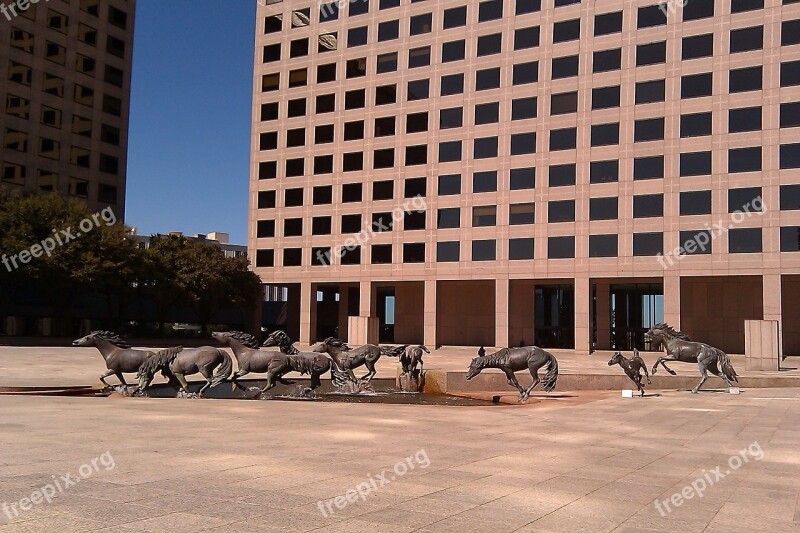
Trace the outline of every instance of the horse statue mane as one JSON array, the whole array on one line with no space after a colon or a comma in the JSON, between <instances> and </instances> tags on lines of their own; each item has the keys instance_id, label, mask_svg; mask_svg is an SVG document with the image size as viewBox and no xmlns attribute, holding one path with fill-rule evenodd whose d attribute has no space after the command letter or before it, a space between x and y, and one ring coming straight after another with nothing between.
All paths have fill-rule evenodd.
<instances>
[{"instance_id":1,"label":"horse statue mane","mask_svg":"<svg viewBox=\"0 0 800 533\"><path fill-rule=\"evenodd\" d=\"M327 337L322 343L332 346L341 348L344 351L350 351L352 348L346 344L343 340L333 337Z\"/></svg>"},{"instance_id":2,"label":"horse statue mane","mask_svg":"<svg viewBox=\"0 0 800 533\"><path fill-rule=\"evenodd\" d=\"M681 332L674 329L673 327L666 323L659 323L651 327L662 330L676 338L684 340L689 341L691 340L689 336Z\"/></svg>"},{"instance_id":3,"label":"horse statue mane","mask_svg":"<svg viewBox=\"0 0 800 533\"><path fill-rule=\"evenodd\" d=\"M277 330L270 335L270 337L274 337L278 342L277 347L281 348L281 351L287 355L295 355L300 353L298 349L294 347L291 339L285 331L281 330ZM268 339L264 342L263 346L267 346Z\"/></svg>"},{"instance_id":4,"label":"horse statue mane","mask_svg":"<svg viewBox=\"0 0 800 533\"><path fill-rule=\"evenodd\" d=\"M247 347L253 349L258 349L260 345L259 341L252 335L244 332L238 331L231 331L227 333L230 337L240 342Z\"/></svg>"},{"instance_id":5,"label":"horse statue mane","mask_svg":"<svg viewBox=\"0 0 800 533\"><path fill-rule=\"evenodd\" d=\"M119 348L125 349L129 349L131 348L130 344L115 333L110 331L103 331L101 330L92 332L91 335L96 337L101 340L108 342Z\"/></svg>"}]
</instances>

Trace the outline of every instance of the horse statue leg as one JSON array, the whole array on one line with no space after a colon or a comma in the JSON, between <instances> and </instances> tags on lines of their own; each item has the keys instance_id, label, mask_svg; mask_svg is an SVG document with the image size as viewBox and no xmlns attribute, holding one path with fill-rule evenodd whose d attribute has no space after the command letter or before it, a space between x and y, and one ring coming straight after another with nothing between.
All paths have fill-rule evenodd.
<instances>
[{"instance_id":1,"label":"horse statue leg","mask_svg":"<svg viewBox=\"0 0 800 533\"><path fill-rule=\"evenodd\" d=\"M374 377L377 373L375 367L375 361L369 359L365 359L365 365L369 371L360 380L363 381L370 382Z\"/></svg>"},{"instance_id":2,"label":"horse statue leg","mask_svg":"<svg viewBox=\"0 0 800 533\"><path fill-rule=\"evenodd\" d=\"M174 373L175 376L182 388L186 394L190 394L190 391L189 386L186 380L184 375L180 373Z\"/></svg>"},{"instance_id":3,"label":"horse statue leg","mask_svg":"<svg viewBox=\"0 0 800 533\"><path fill-rule=\"evenodd\" d=\"M529 365L529 370L533 379L531 386L523 392L521 399L522 401L526 401L529 397L533 389L536 385L540 383L540 379L538 373L539 368L544 365L544 361L540 364L533 364Z\"/></svg>"},{"instance_id":4,"label":"horse statue leg","mask_svg":"<svg viewBox=\"0 0 800 533\"><path fill-rule=\"evenodd\" d=\"M231 376L231 390L238 388L243 391L248 390L238 382L238 380L251 372L248 370L244 370L240 369Z\"/></svg>"},{"instance_id":5,"label":"horse statue leg","mask_svg":"<svg viewBox=\"0 0 800 533\"><path fill-rule=\"evenodd\" d=\"M202 369L201 368L200 372L206 380L206 384L198 391L198 396L202 398L204 393L207 389L211 387L212 383L213 375L213 370L206 367Z\"/></svg>"},{"instance_id":6,"label":"horse statue leg","mask_svg":"<svg viewBox=\"0 0 800 533\"><path fill-rule=\"evenodd\" d=\"M513 371L504 369L503 370L506 375L507 379L507 383L519 391L519 397L521 400L523 393L524 395L525 390L519 383Z\"/></svg>"},{"instance_id":7,"label":"horse statue leg","mask_svg":"<svg viewBox=\"0 0 800 533\"><path fill-rule=\"evenodd\" d=\"M129 388L129 387L126 381L122 372L116 371L114 373L119 380L123 386L125 391L127 392Z\"/></svg>"},{"instance_id":8,"label":"horse statue leg","mask_svg":"<svg viewBox=\"0 0 800 533\"><path fill-rule=\"evenodd\" d=\"M104 379L111 376L115 374L115 370L107 370L105 373L100 376L100 380L108 389L114 388Z\"/></svg>"},{"instance_id":9,"label":"horse statue leg","mask_svg":"<svg viewBox=\"0 0 800 533\"><path fill-rule=\"evenodd\" d=\"M667 361L677 361L677 357L672 355L666 355L668 356L659 357L654 364L651 371L652 375L656 375L658 365L661 364L666 371L672 375L677 375L677 373L668 367L665 363Z\"/></svg>"}]
</instances>

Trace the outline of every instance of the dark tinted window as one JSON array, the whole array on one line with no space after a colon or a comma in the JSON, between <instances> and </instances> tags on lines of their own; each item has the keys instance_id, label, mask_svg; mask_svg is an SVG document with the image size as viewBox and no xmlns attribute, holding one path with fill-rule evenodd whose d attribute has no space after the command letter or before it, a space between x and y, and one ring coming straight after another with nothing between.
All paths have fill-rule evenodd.
<instances>
[{"instance_id":1,"label":"dark tinted window","mask_svg":"<svg viewBox=\"0 0 800 533\"><path fill-rule=\"evenodd\" d=\"M680 154L680 176L684 177L704 175L709 175L712 171L712 155L710 151L702 152L684 153Z\"/></svg>"},{"instance_id":2,"label":"dark tinted window","mask_svg":"<svg viewBox=\"0 0 800 533\"><path fill-rule=\"evenodd\" d=\"M509 260L529 260L534 258L534 238L513 238L509 240Z\"/></svg>"},{"instance_id":3,"label":"dark tinted window","mask_svg":"<svg viewBox=\"0 0 800 533\"><path fill-rule=\"evenodd\" d=\"M664 156L650 156L648 157L640 157L634 159L634 163L633 176L634 180L658 179L664 177Z\"/></svg>"},{"instance_id":4,"label":"dark tinted window","mask_svg":"<svg viewBox=\"0 0 800 533\"><path fill-rule=\"evenodd\" d=\"M752 147L748 148L729 149L728 156L728 173L748 172L761 170L761 147Z\"/></svg>"},{"instance_id":5,"label":"dark tinted window","mask_svg":"<svg viewBox=\"0 0 800 533\"><path fill-rule=\"evenodd\" d=\"M302 266L302 248L287 248L283 250L283 266Z\"/></svg>"},{"instance_id":6,"label":"dark tinted window","mask_svg":"<svg viewBox=\"0 0 800 533\"><path fill-rule=\"evenodd\" d=\"M590 220L612 220L618 218L618 197L610 197L606 198L590 198L590 211L589 216Z\"/></svg>"},{"instance_id":7,"label":"dark tinted window","mask_svg":"<svg viewBox=\"0 0 800 533\"><path fill-rule=\"evenodd\" d=\"M490 0L479 3L479 22L482 22L501 18L503 13L503 0Z\"/></svg>"},{"instance_id":8,"label":"dark tinted window","mask_svg":"<svg viewBox=\"0 0 800 533\"><path fill-rule=\"evenodd\" d=\"M760 9L764 7L764 0L731 0L731 12L736 13L753 10Z\"/></svg>"},{"instance_id":9,"label":"dark tinted window","mask_svg":"<svg viewBox=\"0 0 800 533\"><path fill-rule=\"evenodd\" d=\"M494 261L496 258L496 253L497 245L494 239L488 240L472 241L472 261Z\"/></svg>"},{"instance_id":10,"label":"dark tinted window","mask_svg":"<svg viewBox=\"0 0 800 533\"><path fill-rule=\"evenodd\" d=\"M549 186L551 187L568 186L575 185L576 181L576 166L575 162L570 164L555 165L549 166Z\"/></svg>"},{"instance_id":11,"label":"dark tinted window","mask_svg":"<svg viewBox=\"0 0 800 533\"><path fill-rule=\"evenodd\" d=\"M576 146L577 128L566 128L564 129L550 130L550 150L563 150L574 149Z\"/></svg>"},{"instance_id":12,"label":"dark tinted window","mask_svg":"<svg viewBox=\"0 0 800 533\"><path fill-rule=\"evenodd\" d=\"M562 237L548 237L548 259L575 258L575 236L564 236Z\"/></svg>"},{"instance_id":13,"label":"dark tinted window","mask_svg":"<svg viewBox=\"0 0 800 533\"><path fill-rule=\"evenodd\" d=\"M538 61L529 62L513 65L512 80L513 85L517 85L529 83L533 83L538 81Z\"/></svg>"},{"instance_id":14,"label":"dark tinted window","mask_svg":"<svg viewBox=\"0 0 800 533\"><path fill-rule=\"evenodd\" d=\"M606 72L621 69L621 48L593 52L593 72L596 73Z\"/></svg>"},{"instance_id":15,"label":"dark tinted window","mask_svg":"<svg viewBox=\"0 0 800 533\"><path fill-rule=\"evenodd\" d=\"M597 36L610 34L620 32L622 31L623 14L621 10L617 12L607 13L595 15L594 24L594 35Z\"/></svg>"},{"instance_id":16,"label":"dark tinted window","mask_svg":"<svg viewBox=\"0 0 800 533\"><path fill-rule=\"evenodd\" d=\"M612 123L610 124L606 124L592 125L591 130L591 147L619 144L619 123Z\"/></svg>"},{"instance_id":17,"label":"dark tinted window","mask_svg":"<svg viewBox=\"0 0 800 533\"><path fill-rule=\"evenodd\" d=\"M715 0L691 0L683 5L683 21L697 20L699 19L713 17L714 15Z\"/></svg>"},{"instance_id":18,"label":"dark tinted window","mask_svg":"<svg viewBox=\"0 0 800 533\"><path fill-rule=\"evenodd\" d=\"M687 60L704 57L709 57L713 55L713 34L705 34L696 36L684 37L682 41L682 59Z\"/></svg>"},{"instance_id":19,"label":"dark tinted window","mask_svg":"<svg viewBox=\"0 0 800 533\"><path fill-rule=\"evenodd\" d=\"M592 110L619 107L620 103L620 86L613 86L609 87L592 88Z\"/></svg>"},{"instance_id":20,"label":"dark tinted window","mask_svg":"<svg viewBox=\"0 0 800 533\"><path fill-rule=\"evenodd\" d=\"M729 189L728 193L728 212L732 213L740 211L751 212L760 212L763 206L762 199L762 191L761 187L752 187L748 188Z\"/></svg>"},{"instance_id":21,"label":"dark tinted window","mask_svg":"<svg viewBox=\"0 0 800 533\"><path fill-rule=\"evenodd\" d=\"M443 27L445 29L467 25L466 24L467 7L465 6L444 10Z\"/></svg>"},{"instance_id":22,"label":"dark tinted window","mask_svg":"<svg viewBox=\"0 0 800 533\"><path fill-rule=\"evenodd\" d=\"M439 162L447 162L460 161L462 157L462 141L455 141L439 142Z\"/></svg>"},{"instance_id":23,"label":"dark tinted window","mask_svg":"<svg viewBox=\"0 0 800 533\"><path fill-rule=\"evenodd\" d=\"M438 195L443 196L447 195L460 194L461 192L461 174L451 174L449 175L441 175L438 179Z\"/></svg>"},{"instance_id":24,"label":"dark tinted window","mask_svg":"<svg viewBox=\"0 0 800 533\"><path fill-rule=\"evenodd\" d=\"M493 192L497 190L497 171L483 171L481 172L475 172L473 176L473 193Z\"/></svg>"},{"instance_id":25,"label":"dark tinted window","mask_svg":"<svg viewBox=\"0 0 800 533\"><path fill-rule=\"evenodd\" d=\"M535 185L535 167L528 168L519 168L510 170L510 190L534 189Z\"/></svg>"},{"instance_id":26,"label":"dark tinted window","mask_svg":"<svg viewBox=\"0 0 800 533\"><path fill-rule=\"evenodd\" d=\"M514 50L519 50L532 48L538 46L540 41L540 30L539 26L516 29L514 33Z\"/></svg>"},{"instance_id":27,"label":"dark tinted window","mask_svg":"<svg viewBox=\"0 0 800 533\"><path fill-rule=\"evenodd\" d=\"M459 262L460 244L458 241L452 241L450 242L441 242L437 243L437 262Z\"/></svg>"},{"instance_id":28,"label":"dark tinted window","mask_svg":"<svg viewBox=\"0 0 800 533\"><path fill-rule=\"evenodd\" d=\"M800 102L788 102L780 105L780 127L783 128L800 126Z\"/></svg>"},{"instance_id":29,"label":"dark tinted window","mask_svg":"<svg viewBox=\"0 0 800 533\"><path fill-rule=\"evenodd\" d=\"M403 263L423 263L425 260L425 243L404 243L403 248Z\"/></svg>"},{"instance_id":30,"label":"dark tinted window","mask_svg":"<svg viewBox=\"0 0 800 533\"><path fill-rule=\"evenodd\" d=\"M378 245L372 245L371 250L371 264L391 264L392 260L392 244L380 244Z\"/></svg>"},{"instance_id":31,"label":"dark tinted window","mask_svg":"<svg viewBox=\"0 0 800 533\"><path fill-rule=\"evenodd\" d=\"M499 120L499 103L494 102L483 104L479 104L475 106L475 124L477 125L493 123L497 123Z\"/></svg>"},{"instance_id":32,"label":"dark tinted window","mask_svg":"<svg viewBox=\"0 0 800 533\"><path fill-rule=\"evenodd\" d=\"M729 74L729 92L734 93L758 90L762 89L762 66L755 66L746 68L736 69L732 69Z\"/></svg>"},{"instance_id":33,"label":"dark tinted window","mask_svg":"<svg viewBox=\"0 0 800 533\"><path fill-rule=\"evenodd\" d=\"M680 255L704 255L712 253L712 240L710 231L706 230L691 230L687 231L680 231Z\"/></svg>"},{"instance_id":34,"label":"dark tinted window","mask_svg":"<svg viewBox=\"0 0 800 533\"><path fill-rule=\"evenodd\" d=\"M633 256L654 256L663 253L663 234L659 232L654 232L652 233L635 233L633 236Z\"/></svg>"},{"instance_id":35,"label":"dark tinted window","mask_svg":"<svg viewBox=\"0 0 800 533\"><path fill-rule=\"evenodd\" d=\"M705 190L707 191L696 191L680 192L680 215L684 216L706 214L711 214L711 191Z\"/></svg>"},{"instance_id":36,"label":"dark tinted window","mask_svg":"<svg viewBox=\"0 0 800 533\"><path fill-rule=\"evenodd\" d=\"M479 36L477 43L477 55L478 57L500 53L502 45L502 33L497 33L495 34Z\"/></svg>"},{"instance_id":37,"label":"dark tinted window","mask_svg":"<svg viewBox=\"0 0 800 533\"><path fill-rule=\"evenodd\" d=\"M642 66L663 63L666 61L666 42L664 41L652 43L636 45L636 66Z\"/></svg>"},{"instance_id":38,"label":"dark tinted window","mask_svg":"<svg viewBox=\"0 0 800 533\"><path fill-rule=\"evenodd\" d=\"M780 210L800 210L800 185L793 184L791 185L782 185L780 188Z\"/></svg>"},{"instance_id":39,"label":"dark tinted window","mask_svg":"<svg viewBox=\"0 0 800 533\"><path fill-rule=\"evenodd\" d=\"M462 127L463 115L462 108L458 107L459 108L454 108L442 109L440 112L440 128L443 129Z\"/></svg>"},{"instance_id":40,"label":"dark tinted window","mask_svg":"<svg viewBox=\"0 0 800 533\"><path fill-rule=\"evenodd\" d=\"M651 194L647 195L642 195L634 196L633 201L633 218L644 218L659 217L663 216L663 194Z\"/></svg>"},{"instance_id":41,"label":"dark tinted window","mask_svg":"<svg viewBox=\"0 0 800 533\"><path fill-rule=\"evenodd\" d=\"M558 79L570 77L578 75L579 63L579 56L575 55L573 56L561 57L552 59L552 79Z\"/></svg>"},{"instance_id":42,"label":"dark tinted window","mask_svg":"<svg viewBox=\"0 0 800 533\"><path fill-rule=\"evenodd\" d=\"M516 9L515 13L518 15L535 12L541 11L541 0L516 0Z\"/></svg>"},{"instance_id":43,"label":"dark tinted window","mask_svg":"<svg viewBox=\"0 0 800 533\"><path fill-rule=\"evenodd\" d=\"M575 218L575 200L563 200L561 201L552 201L548 202L548 222L552 223L567 222L574 222Z\"/></svg>"},{"instance_id":44,"label":"dark tinted window","mask_svg":"<svg viewBox=\"0 0 800 533\"><path fill-rule=\"evenodd\" d=\"M733 133L749 131L760 131L762 128L762 112L761 107L749 107L751 108L731 109L729 112L729 133Z\"/></svg>"},{"instance_id":45,"label":"dark tinted window","mask_svg":"<svg viewBox=\"0 0 800 533\"><path fill-rule=\"evenodd\" d=\"M652 80L654 81L640 82L636 82L635 95L635 103L639 104L655 102L661 102L665 100L665 80Z\"/></svg>"},{"instance_id":46,"label":"dark tinted window","mask_svg":"<svg viewBox=\"0 0 800 533\"><path fill-rule=\"evenodd\" d=\"M342 202L360 202L362 199L362 188L363 188L361 183L348 183L342 185Z\"/></svg>"},{"instance_id":47,"label":"dark tinted window","mask_svg":"<svg viewBox=\"0 0 800 533\"><path fill-rule=\"evenodd\" d=\"M592 161L590 164L590 183L606 183L618 181L619 173L619 160L608 160L606 161Z\"/></svg>"},{"instance_id":48,"label":"dark tinted window","mask_svg":"<svg viewBox=\"0 0 800 533\"><path fill-rule=\"evenodd\" d=\"M800 143L794 143L792 144L783 144L780 146L779 159L779 169L793 169L800 168Z\"/></svg>"},{"instance_id":49,"label":"dark tinted window","mask_svg":"<svg viewBox=\"0 0 800 533\"><path fill-rule=\"evenodd\" d=\"M729 241L729 253L762 253L762 233L761 228L731 228L728 233Z\"/></svg>"},{"instance_id":50,"label":"dark tinted window","mask_svg":"<svg viewBox=\"0 0 800 533\"><path fill-rule=\"evenodd\" d=\"M519 120L533 118L537 117L537 97L529 97L525 98L519 98L512 100L512 120Z\"/></svg>"},{"instance_id":51,"label":"dark tinted window","mask_svg":"<svg viewBox=\"0 0 800 533\"><path fill-rule=\"evenodd\" d=\"M465 40L461 40L443 43L442 48L442 61L443 63L461 60L465 59Z\"/></svg>"},{"instance_id":52,"label":"dark tinted window","mask_svg":"<svg viewBox=\"0 0 800 533\"><path fill-rule=\"evenodd\" d=\"M713 77L712 73L705 73L701 74L681 76L681 98L686 99L706 96L710 96L712 94L713 82Z\"/></svg>"},{"instance_id":53,"label":"dark tinted window","mask_svg":"<svg viewBox=\"0 0 800 533\"><path fill-rule=\"evenodd\" d=\"M437 216L437 228L441 229L456 228L460 227L460 208L454 207L456 208L444 208L438 209Z\"/></svg>"},{"instance_id":54,"label":"dark tinted window","mask_svg":"<svg viewBox=\"0 0 800 533\"><path fill-rule=\"evenodd\" d=\"M730 35L730 52L733 53L750 51L755 50L759 50L763 48L763 26L754 27L731 30Z\"/></svg>"},{"instance_id":55,"label":"dark tinted window","mask_svg":"<svg viewBox=\"0 0 800 533\"><path fill-rule=\"evenodd\" d=\"M655 140L662 140L664 137L664 118L654 118L652 119L648 119L636 120L634 126L634 142L643 142Z\"/></svg>"},{"instance_id":56,"label":"dark tinted window","mask_svg":"<svg viewBox=\"0 0 800 533\"><path fill-rule=\"evenodd\" d=\"M491 89L500 87L500 67L487 69L476 71L476 91Z\"/></svg>"},{"instance_id":57,"label":"dark tinted window","mask_svg":"<svg viewBox=\"0 0 800 533\"><path fill-rule=\"evenodd\" d=\"M578 40L580 37L580 19L575 19L563 21L555 22L553 26L553 42L556 43L564 42L574 40Z\"/></svg>"},{"instance_id":58,"label":"dark tinted window","mask_svg":"<svg viewBox=\"0 0 800 533\"><path fill-rule=\"evenodd\" d=\"M473 157L477 159L497 157L498 151L498 137L483 137L474 139L474 146Z\"/></svg>"},{"instance_id":59,"label":"dark tinted window","mask_svg":"<svg viewBox=\"0 0 800 533\"><path fill-rule=\"evenodd\" d=\"M637 28L641 29L655 26L664 25L666 24L667 20L666 10L663 11L659 3L654 5L639 7L637 15Z\"/></svg>"},{"instance_id":60,"label":"dark tinted window","mask_svg":"<svg viewBox=\"0 0 800 533\"><path fill-rule=\"evenodd\" d=\"M693 137L711 135L712 131L712 115L711 111L706 113L693 113L695 114L682 115L680 119L680 134L681 138Z\"/></svg>"},{"instance_id":61,"label":"dark tinted window","mask_svg":"<svg viewBox=\"0 0 800 533\"><path fill-rule=\"evenodd\" d=\"M589 235L589 257L616 257L618 254L618 239L616 234L612 234L608 235Z\"/></svg>"}]
</instances>

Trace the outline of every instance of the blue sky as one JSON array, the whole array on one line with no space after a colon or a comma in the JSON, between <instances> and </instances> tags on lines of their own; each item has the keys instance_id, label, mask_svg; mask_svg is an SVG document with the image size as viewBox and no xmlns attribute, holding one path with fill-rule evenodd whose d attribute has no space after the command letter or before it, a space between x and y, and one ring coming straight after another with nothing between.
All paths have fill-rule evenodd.
<instances>
[{"instance_id":1,"label":"blue sky","mask_svg":"<svg viewBox=\"0 0 800 533\"><path fill-rule=\"evenodd\" d=\"M189 234L217 231L230 233L232 243L246 244L250 124L255 5L253 0L220 1L216 0L140 0L137 4L132 82L126 210L126 223L144 234L180 231Z\"/></svg>"}]
</instances>

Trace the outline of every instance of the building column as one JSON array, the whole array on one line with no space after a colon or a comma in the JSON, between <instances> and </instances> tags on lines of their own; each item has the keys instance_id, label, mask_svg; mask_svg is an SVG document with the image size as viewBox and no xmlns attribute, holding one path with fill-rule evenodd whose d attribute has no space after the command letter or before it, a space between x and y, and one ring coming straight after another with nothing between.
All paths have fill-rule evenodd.
<instances>
[{"instance_id":1,"label":"building column","mask_svg":"<svg viewBox=\"0 0 800 533\"><path fill-rule=\"evenodd\" d=\"M310 282L301 282L300 287L300 343L309 345L313 342L315 334L311 332L315 321L313 316L316 308L316 300L313 289L313 284Z\"/></svg>"},{"instance_id":2,"label":"building column","mask_svg":"<svg viewBox=\"0 0 800 533\"><path fill-rule=\"evenodd\" d=\"M373 316L372 307L372 281L361 281L359 287L359 316L368 318Z\"/></svg>"},{"instance_id":3,"label":"building column","mask_svg":"<svg viewBox=\"0 0 800 533\"><path fill-rule=\"evenodd\" d=\"M501 348L509 346L509 280L498 278L495 282L495 338L494 345Z\"/></svg>"},{"instance_id":4,"label":"building column","mask_svg":"<svg viewBox=\"0 0 800 533\"><path fill-rule=\"evenodd\" d=\"M424 294L423 343L430 349L436 349L437 345L437 326L436 322L437 300L437 280L425 280L424 285Z\"/></svg>"},{"instance_id":5,"label":"building column","mask_svg":"<svg viewBox=\"0 0 800 533\"><path fill-rule=\"evenodd\" d=\"M594 319L597 331L597 350L611 350L610 325L611 320L610 313L610 283L606 280L598 280L595 285L596 289L596 315Z\"/></svg>"},{"instance_id":6,"label":"building column","mask_svg":"<svg viewBox=\"0 0 800 533\"><path fill-rule=\"evenodd\" d=\"M574 326L575 330L575 352L580 355L589 355L591 347L591 290L590 279L588 276L581 278L575 278L574 284L575 300L575 322Z\"/></svg>"},{"instance_id":7,"label":"building column","mask_svg":"<svg viewBox=\"0 0 800 533\"><path fill-rule=\"evenodd\" d=\"M681 331L681 287L680 276L677 274L669 274L665 273L663 280L664 306L663 312L664 316L664 321L675 329Z\"/></svg>"},{"instance_id":8,"label":"building column","mask_svg":"<svg viewBox=\"0 0 800 533\"><path fill-rule=\"evenodd\" d=\"M763 309L763 320L773 320L778 322L778 354L779 362L783 355L782 298L782 279L780 274L768 274L763 276L762 286Z\"/></svg>"}]
</instances>

